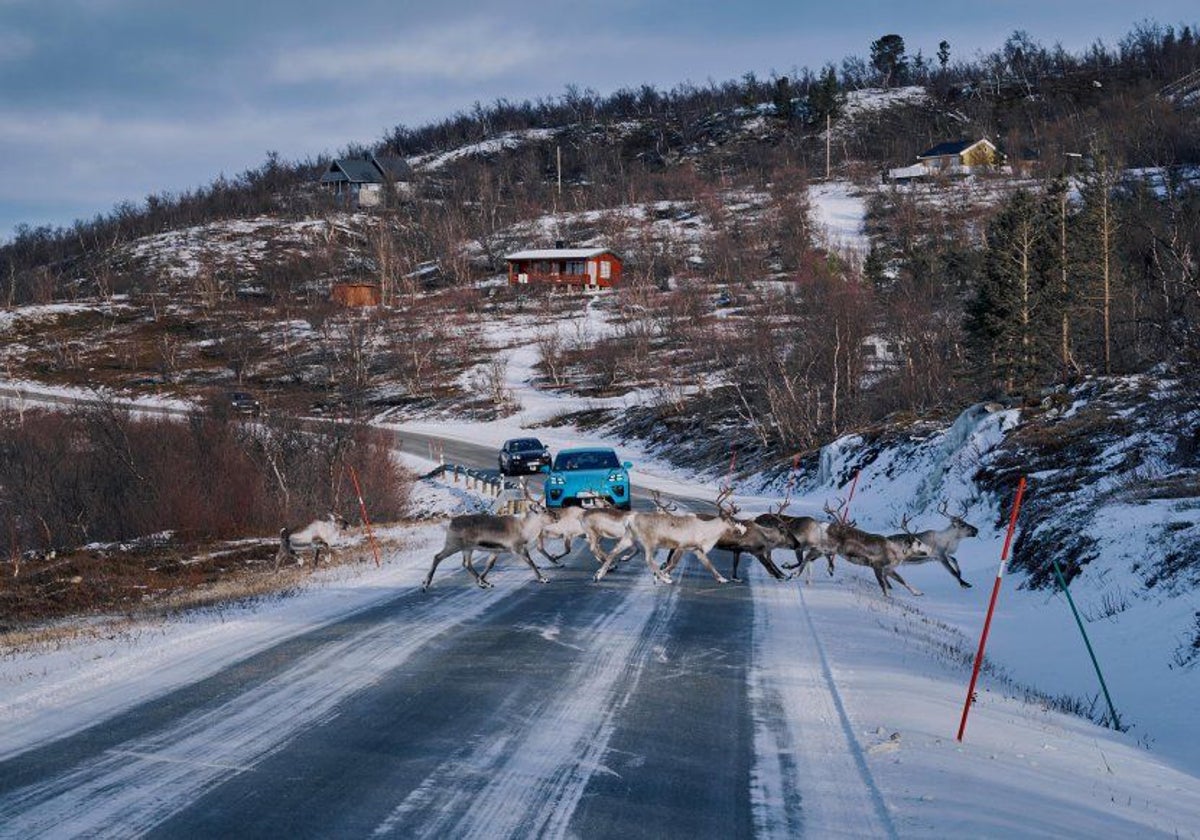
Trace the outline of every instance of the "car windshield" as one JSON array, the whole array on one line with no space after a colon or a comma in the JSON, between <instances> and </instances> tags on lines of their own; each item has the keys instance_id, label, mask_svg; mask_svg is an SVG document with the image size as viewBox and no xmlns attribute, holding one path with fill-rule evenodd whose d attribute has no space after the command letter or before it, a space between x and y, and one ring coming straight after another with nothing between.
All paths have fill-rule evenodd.
<instances>
[{"instance_id":1,"label":"car windshield","mask_svg":"<svg viewBox=\"0 0 1200 840\"><path fill-rule=\"evenodd\" d=\"M620 464L615 453L611 450L597 450L591 451L560 453L555 462L555 471L614 469L619 468Z\"/></svg>"},{"instance_id":2,"label":"car windshield","mask_svg":"<svg viewBox=\"0 0 1200 840\"><path fill-rule=\"evenodd\" d=\"M511 442L509 446L510 451L520 452L531 451L539 451L544 448L541 442L536 439L519 439Z\"/></svg>"}]
</instances>

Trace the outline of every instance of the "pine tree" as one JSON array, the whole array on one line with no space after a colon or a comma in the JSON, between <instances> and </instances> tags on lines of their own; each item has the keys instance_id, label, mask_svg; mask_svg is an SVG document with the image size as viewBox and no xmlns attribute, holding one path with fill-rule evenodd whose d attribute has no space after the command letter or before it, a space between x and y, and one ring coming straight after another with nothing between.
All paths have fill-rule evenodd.
<instances>
[{"instance_id":1,"label":"pine tree","mask_svg":"<svg viewBox=\"0 0 1200 840\"><path fill-rule=\"evenodd\" d=\"M826 65L819 80L810 90L808 98L808 103L812 121L823 124L827 117L835 119L841 114L845 101L845 96L840 87L837 77L836 69L831 65Z\"/></svg>"},{"instance_id":2,"label":"pine tree","mask_svg":"<svg viewBox=\"0 0 1200 840\"><path fill-rule=\"evenodd\" d=\"M1053 338L1054 330L1051 281L1054 259L1053 220L1045 203L1026 190L1017 190L989 226L983 278L969 312L967 328L974 341L982 373L989 376L1007 392L1027 392L1035 388L1054 367Z\"/></svg>"},{"instance_id":3,"label":"pine tree","mask_svg":"<svg viewBox=\"0 0 1200 840\"><path fill-rule=\"evenodd\" d=\"M907 60L905 54L905 44L903 38L896 34L888 34L875 41L870 46L871 63L881 77L882 83L885 88L889 87L894 83L898 85L904 83L907 66Z\"/></svg>"}]
</instances>

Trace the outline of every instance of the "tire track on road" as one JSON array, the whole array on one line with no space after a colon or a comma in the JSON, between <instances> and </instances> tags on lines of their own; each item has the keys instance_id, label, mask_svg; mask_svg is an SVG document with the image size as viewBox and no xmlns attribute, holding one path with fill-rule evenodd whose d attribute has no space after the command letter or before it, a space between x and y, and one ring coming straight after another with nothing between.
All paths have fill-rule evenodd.
<instances>
[{"instance_id":1,"label":"tire track on road","mask_svg":"<svg viewBox=\"0 0 1200 840\"><path fill-rule=\"evenodd\" d=\"M573 628L559 641L582 651L568 678L549 688L544 700L528 712L519 729L502 733L497 739L469 744L441 764L418 788L410 793L372 832L377 836L402 833L406 836L480 838L537 836L562 837L590 779L596 772L607 772L602 764L619 712L624 708L645 665L653 655L672 619L678 599L676 590L664 591L642 575L634 581L623 580L608 588L583 583L596 594L619 587L625 590L619 603L582 626ZM466 775L477 780L476 785L462 784ZM510 697L505 707L524 702ZM496 717L505 719L505 708Z\"/></svg>"},{"instance_id":2,"label":"tire track on road","mask_svg":"<svg viewBox=\"0 0 1200 840\"><path fill-rule=\"evenodd\" d=\"M755 654L760 666L752 670L756 750L753 796L756 833L764 837L829 836L868 837L897 837L896 828L858 740L801 588L767 586L755 588Z\"/></svg>"}]
</instances>

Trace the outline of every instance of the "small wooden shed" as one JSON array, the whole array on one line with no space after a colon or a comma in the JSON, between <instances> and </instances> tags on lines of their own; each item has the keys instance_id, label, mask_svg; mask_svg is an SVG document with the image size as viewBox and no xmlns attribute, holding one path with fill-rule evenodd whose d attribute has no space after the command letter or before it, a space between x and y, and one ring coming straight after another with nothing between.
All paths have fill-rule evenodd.
<instances>
[{"instance_id":1,"label":"small wooden shed","mask_svg":"<svg viewBox=\"0 0 1200 840\"><path fill-rule=\"evenodd\" d=\"M608 248L556 248L550 249L521 251L508 254L505 258L508 265L509 284L544 283L572 287L599 289L612 287L619 282L622 270L622 259Z\"/></svg>"},{"instance_id":2,"label":"small wooden shed","mask_svg":"<svg viewBox=\"0 0 1200 840\"><path fill-rule=\"evenodd\" d=\"M362 282L344 282L333 285L331 295L333 301L343 306L350 307L361 307L378 306L381 302L381 289L378 284Z\"/></svg>"}]
</instances>

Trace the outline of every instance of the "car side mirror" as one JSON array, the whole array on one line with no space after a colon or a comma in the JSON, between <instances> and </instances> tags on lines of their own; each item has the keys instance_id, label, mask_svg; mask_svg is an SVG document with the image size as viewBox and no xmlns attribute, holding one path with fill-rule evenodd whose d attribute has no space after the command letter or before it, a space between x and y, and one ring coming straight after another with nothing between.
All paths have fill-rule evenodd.
<instances>
[{"instance_id":1,"label":"car side mirror","mask_svg":"<svg viewBox=\"0 0 1200 840\"><path fill-rule=\"evenodd\" d=\"M551 467L547 464L543 464L540 468L540 472L548 474L551 472Z\"/></svg>"},{"instance_id":2,"label":"car side mirror","mask_svg":"<svg viewBox=\"0 0 1200 840\"><path fill-rule=\"evenodd\" d=\"M621 465L627 470L632 469L633 465L632 462L626 461Z\"/></svg>"}]
</instances>

